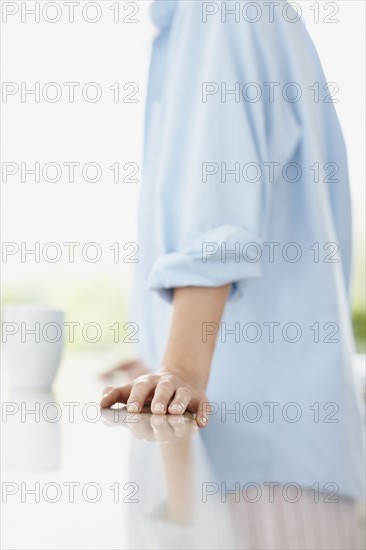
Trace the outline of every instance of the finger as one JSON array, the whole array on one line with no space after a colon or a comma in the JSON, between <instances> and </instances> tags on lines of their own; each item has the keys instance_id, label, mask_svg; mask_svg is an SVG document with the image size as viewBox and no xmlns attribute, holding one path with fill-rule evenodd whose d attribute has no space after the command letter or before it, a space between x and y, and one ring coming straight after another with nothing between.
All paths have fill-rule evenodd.
<instances>
[{"instance_id":1,"label":"finger","mask_svg":"<svg viewBox=\"0 0 366 550\"><path fill-rule=\"evenodd\" d=\"M156 385L156 378L152 376L146 376L138 379L133 383L130 395L127 402L127 411L131 413L140 412L144 405L146 400L153 391Z\"/></svg>"},{"instance_id":2,"label":"finger","mask_svg":"<svg viewBox=\"0 0 366 550\"><path fill-rule=\"evenodd\" d=\"M168 413L173 414L180 415L184 413L188 406L192 398L191 393L188 388L184 387L179 387L176 391L173 399L169 406Z\"/></svg>"},{"instance_id":3,"label":"finger","mask_svg":"<svg viewBox=\"0 0 366 550\"><path fill-rule=\"evenodd\" d=\"M203 398L203 399L199 401L196 414L196 421L198 425L198 426L202 428L207 426L208 420L208 415L211 408L208 401L206 397Z\"/></svg>"},{"instance_id":4,"label":"finger","mask_svg":"<svg viewBox=\"0 0 366 550\"><path fill-rule=\"evenodd\" d=\"M174 384L167 380L161 380L156 387L151 405L151 409L152 413L157 414L165 414L167 410L169 402L174 394L175 390Z\"/></svg>"},{"instance_id":5,"label":"finger","mask_svg":"<svg viewBox=\"0 0 366 550\"><path fill-rule=\"evenodd\" d=\"M106 408L110 407L114 404L119 402L120 403L126 403L131 391L131 384L127 384L117 387L111 386L107 386L104 391L100 404L102 408Z\"/></svg>"}]
</instances>

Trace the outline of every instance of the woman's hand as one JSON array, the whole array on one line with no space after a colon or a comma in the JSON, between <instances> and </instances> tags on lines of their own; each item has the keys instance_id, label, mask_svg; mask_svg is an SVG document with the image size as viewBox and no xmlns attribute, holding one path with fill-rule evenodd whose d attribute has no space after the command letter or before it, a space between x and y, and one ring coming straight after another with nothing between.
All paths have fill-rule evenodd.
<instances>
[{"instance_id":1,"label":"woman's hand","mask_svg":"<svg viewBox=\"0 0 366 550\"><path fill-rule=\"evenodd\" d=\"M131 413L139 413L145 405L150 404L151 412L158 415L163 415L168 413L174 415L183 415L186 410L195 413L198 426L203 427L207 425L210 406L203 387L200 387L188 380L167 372L163 372L155 374L148 374L140 376L131 382L118 387L108 386L104 391L101 403L101 408L107 408L116 403L123 403L127 404L127 411Z\"/></svg>"},{"instance_id":2,"label":"woman's hand","mask_svg":"<svg viewBox=\"0 0 366 550\"><path fill-rule=\"evenodd\" d=\"M195 414L198 427L206 427L208 420L208 414L211 409L205 391L209 376L210 368L216 340L216 334L206 341L202 336L203 323L209 321L219 325L231 284L219 287L182 287L174 289L173 306L173 314L170 332L162 364L162 372L155 374L144 374L126 384L116 387L110 386L105 389L101 403L102 408L107 408L116 403L127 403L127 411L133 413L139 413L146 404L151 404L152 414L163 415L168 413L174 415L183 415L186 410Z\"/></svg>"}]
</instances>

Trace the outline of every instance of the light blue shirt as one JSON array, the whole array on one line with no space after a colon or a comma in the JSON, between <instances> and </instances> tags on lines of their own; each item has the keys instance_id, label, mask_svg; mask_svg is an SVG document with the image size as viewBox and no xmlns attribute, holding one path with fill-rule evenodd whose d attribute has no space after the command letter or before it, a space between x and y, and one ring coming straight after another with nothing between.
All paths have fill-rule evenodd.
<instances>
[{"instance_id":1,"label":"light blue shirt","mask_svg":"<svg viewBox=\"0 0 366 550\"><path fill-rule=\"evenodd\" d=\"M140 326L141 357L156 370L162 359L170 325L172 288L194 285L212 287L233 283L220 328L213 326L209 318L203 329L203 338L218 330L217 342L207 394L217 409L202 435L219 479L229 482L295 482L308 487L318 482L320 490L330 490L328 483L336 483L340 493L356 497L363 496L361 418L352 375L353 338L348 297L351 257L351 215L346 153L343 138L332 100L335 89L329 88L316 51L304 25L292 7L283 1L272 19L261 1L262 15L257 21L255 12L228 15L223 10L247 2L156 1L151 12L159 31L153 46L147 98L144 171L139 213L140 260L138 265L135 292L136 315Z\"/></svg>"}]
</instances>

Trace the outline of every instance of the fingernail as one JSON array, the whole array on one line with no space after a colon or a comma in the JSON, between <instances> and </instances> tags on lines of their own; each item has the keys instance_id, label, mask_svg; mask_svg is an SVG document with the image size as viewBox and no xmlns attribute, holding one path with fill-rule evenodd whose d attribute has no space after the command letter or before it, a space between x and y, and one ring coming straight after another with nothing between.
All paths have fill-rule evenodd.
<instances>
[{"instance_id":1,"label":"fingernail","mask_svg":"<svg viewBox=\"0 0 366 550\"><path fill-rule=\"evenodd\" d=\"M132 413L138 412L139 407L137 403L133 402L127 404L127 412Z\"/></svg>"},{"instance_id":2,"label":"fingernail","mask_svg":"<svg viewBox=\"0 0 366 550\"><path fill-rule=\"evenodd\" d=\"M175 403L170 406L170 410L180 412L184 411L183 410L183 405L179 403Z\"/></svg>"},{"instance_id":3,"label":"fingernail","mask_svg":"<svg viewBox=\"0 0 366 550\"><path fill-rule=\"evenodd\" d=\"M156 403L155 405L154 403L153 410L155 412L164 412L165 408L164 404L162 403Z\"/></svg>"},{"instance_id":4,"label":"fingernail","mask_svg":"<svg viewBox=\"0 0 366 550\"><path fill-rule=\"evenodd\" d=\"M202 424L206 424L207 422L207 418L206 417L202 417L201 422Z\"/></svg>"},{"instance_id":5,"label":"fingernail","mask_svg":"<svg viewBox=\"0 0 366 550\"><path fill-rule=\"evenodd\" d=\"M113 390L108 390L108 391L104 393L102 397L103 397L103 399L107 397L111 394Z\"/></svg>"}]
</instances>

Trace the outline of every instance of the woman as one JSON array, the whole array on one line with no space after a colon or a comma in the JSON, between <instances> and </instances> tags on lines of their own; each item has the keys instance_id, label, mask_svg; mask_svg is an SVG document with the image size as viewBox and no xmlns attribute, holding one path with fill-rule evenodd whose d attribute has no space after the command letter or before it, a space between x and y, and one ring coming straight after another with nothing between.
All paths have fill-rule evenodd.
<instances>
[{"instance_id":1,"label":"woman","mask_svg":"<svg viewBox=\"0 0 366 550\"><path fill-rule=\"evenodd\" d=\"M240 480L245 463L246 478L285 484L292 480L308 488L316 482L320 491L339 493L353 499L362 496L361 419L352 376L353 337L348 302L351 241L350 201L345 146L333 104L335 87L327 84L316 50L300 18L286 1L274 10L256 2L256 12L249 12L245 2L204 2L199 1L157 2L152 5L152 16L159 30L153 46L147 102L144 171L139 217L141 255L137 271L136 300L141 346L140 366L149 370L129 383L106 389L101 405L108 408L117 402L127 403L127 409L138 413L149 402L152 413L182 415L187 409L194 413L208 445L215 449L212 459L222 479L233 483ZM248 447L259 451L248 459Z\"/></svg>"}]
</instances>

